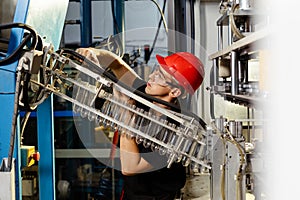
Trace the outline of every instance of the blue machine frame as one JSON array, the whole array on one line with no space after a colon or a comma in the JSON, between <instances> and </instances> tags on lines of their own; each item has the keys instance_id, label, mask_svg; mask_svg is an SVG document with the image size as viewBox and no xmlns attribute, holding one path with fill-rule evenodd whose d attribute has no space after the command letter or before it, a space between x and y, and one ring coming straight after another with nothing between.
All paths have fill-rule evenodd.
<instances>
[{"instance_id":1,"label":"blue machine frame","mask_svg":"<svg viewBox=\"0 0 300 200\"><path fill-rule=\"evenodd\" d=\"M13 23L23 23L31 25L42 37L46 38L46 42L52 43L55 50L58 49L63 28L68 5L68 0L54 0L50 1L44 0L18 0ZM55 199L55 169L54 162L55 158L54 153L54 148L53 113L53 98L52 95L37 108L38 149L41 156L39 163L39 199ZM2 66L0 72L0 101L3 105L0 115L0 119L2 123L0 127L0 153L1 159L7 157L10 145L10 137L14 106L15 88L15 74L18 63L17 61L7 66ZM20 161L20 142L19 127L17 131L15 143L14 158L16 158L16 199L22 199ZM24 30L20 29L12 29L8 50L8 56L19 45L23 37ZM54 23L49 21L54 19Z\"/></svg>"},{"instance_id":2,"label":"blue machine frame","mask_svg":"<svg viewBox=\"0 0 300 200\"><path fill-rule=\"evenodd\" d=\"M0 139L1 137L0 146L0 153L1 159L8 157L8 155L10 144L10 137L14 106L15 90L15 74L18 63L17 61L13 63L6 66L2 66L0 73L0 89L1 93L0 97L0 101L2 105L2 111L0 114L0 121L2 122L0 128ZM27 13L30 1L31 0L19 0L17 3L15 12L14 21L15 22L25 23L27 17ZM16 179L15 184L16 182L16 198L21 199L22 192L21 189L21 178L20 167L20 150L19 145L15 145L14 156L16 159L16 176L15 174ZM19 45L22 39L24 30L20 29L12 29L7 54L11 54L14 49ZM15 144L19 144L19 134L16 134L16 140Z\"/></svg>"},{"instance_id":3,"label":"blue machine frame","mask_svg":"<svg viewBox=\"0 0 300 200\"><path fill-rule=\"evenodd\" d=\"M64 23L69 0L18 0L16 8L13 22L18 23L24 23L33 27L45 40L45 42L52 43L56 51L58 49L63 30ZM53 123L54 119L53 104L53 98L52 95L37 107L36 118L37 116L38 150L41 156L39 163L39 199L56 199L55 182L55 167L54 130ZM0 115L0 119L2 123L0 127L0 159L7 157L10 145L10 137L14 106L16 69L19 61L17 61L11 64L0 68L0 101L3 105ZM91 0L81 0L81 46L87 46L92 43L91 22ZM14 158L16 158L16 182L16 199L22 199L21 175L20 138L20 128L18 127L15 141ZM116 19L121 34L124 34L124 0L114 0ZM10 55L15 48L19 45L23 37L24 31L16 28L12 29L10 38L8 51L7 55ZM115 28L114 32L117 33Z\"/></svg>"}]
</instances>

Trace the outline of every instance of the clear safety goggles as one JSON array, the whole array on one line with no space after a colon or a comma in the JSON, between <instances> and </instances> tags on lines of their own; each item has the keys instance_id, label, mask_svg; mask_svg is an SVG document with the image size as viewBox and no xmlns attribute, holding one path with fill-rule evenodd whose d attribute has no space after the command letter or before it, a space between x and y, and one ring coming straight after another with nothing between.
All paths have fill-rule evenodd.
<instances>
[{"instance_id":1,"label":"clear safety goggles","mask_svg":"<svg viewBox=\"0 0 300 200\"><path fill-rule=\"evenodd\" d=\"M156 83L157 84L164 87L170 86L175 87L179 87L176 83L172 83L172 80L169 80L168 82L168 77L167 79L165 73L161 70L160 65L155 65L153 69L151 75L150 73L149 77L151 81Z\"/></svg>"}]
</instances>

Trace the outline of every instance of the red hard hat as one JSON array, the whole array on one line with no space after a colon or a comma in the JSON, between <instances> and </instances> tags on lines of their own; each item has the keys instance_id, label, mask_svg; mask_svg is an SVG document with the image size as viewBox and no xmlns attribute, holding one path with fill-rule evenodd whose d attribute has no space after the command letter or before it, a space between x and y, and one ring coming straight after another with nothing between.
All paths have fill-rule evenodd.
<instances>
[{"instance_id":1,"label":"red hard hat","mask_svg":"<svg viewBox=\"0 0 300 200\"><path fill-rule=\"evenodd\" d=\"M194 93L198 88L201 84L204 78L204 67L202 63L197 57L192 54L188 52L178 52L171 55L165 57L159 56L161 55L156 55L156 57L159 63L163 68L164 70L173 76L177 80L179 84L185 88L190 94L194 94Z\"/></svg>"}]
</instances>

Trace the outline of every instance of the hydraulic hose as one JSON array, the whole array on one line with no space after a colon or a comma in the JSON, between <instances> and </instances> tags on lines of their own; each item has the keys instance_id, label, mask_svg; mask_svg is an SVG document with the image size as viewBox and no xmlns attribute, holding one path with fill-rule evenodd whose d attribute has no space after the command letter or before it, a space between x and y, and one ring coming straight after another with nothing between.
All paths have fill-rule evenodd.
<instances>
[{"instance_id":1,"label":"hydraulic hose","mask_svg":"<svg viewBox=\"0 0 300 200\"><path fill-rule=\"evenodd\" d=\"M155 46L159 32L162 21L164 21L166 32L168 32L168 30L165 23L164 16L165 9L166 5L166 0L164 0L163 8L162 12L159 8L161 15L161 16L157 29L156 33L151 49L149 53L149 58L150 58ZM157 4L158 3L154 1L152 1L156 3L155 4L159 7Z\"/></svg>"},{"instance_id":2,"label":"hydraulic hose","mask_svg":"<svg viewBox=\"0 0 300 200\"><path fill-rule=\"evenodd\" d=\"M236 3L229 14L229 19L231 27L231 28L233 32L238 38L239 39L243 38L244 37L245 37L239 30L236 25L234 17L234 11L240 6L237 4Z\"/></svg>"},{"instance_id":3,"label":"hydraulic hose","mask_svg":"<svg viewBox=\"0 0 300 200\"><path fill-rule=\"evenodd\" d=\"M243 165L245 162L245 155L244 151L242 147L235 139L227 128L226 127L226 131L229 137L230 138L226 138L226 140L234 145L235 145L239 152L240 158L240 164L237 172L236 179L236 198L237 200L241 200L242 198L242 181L243 169Z\"/></svg>"},{"instance_id":4,"label":"hydraulic hose","mask_svg":"<svg viewBox=\"0 0 300 200\"><path fill-rule=\"evenodd\" d=\"M24 46L27 45L31 38L32 38L30 49L35 49L38 43L38 36L36 32L31 26L21 23L9 23L11 24L6 24L0 25L0 30L5 29L18 28L22 28L27 30L31 33L25 36L25 37L17 48L7 57L1 60L0 61L0 66L9 64L17 60L21 54L23 52L21 52Z\"/></svg>"}]
</instances>

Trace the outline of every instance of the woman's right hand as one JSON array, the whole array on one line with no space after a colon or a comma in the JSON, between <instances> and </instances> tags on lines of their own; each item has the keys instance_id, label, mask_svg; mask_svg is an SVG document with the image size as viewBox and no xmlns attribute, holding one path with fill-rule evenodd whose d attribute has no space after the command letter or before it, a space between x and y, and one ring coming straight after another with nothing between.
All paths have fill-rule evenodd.
<instances>
[{"instance_id":1,"label":"woman's right hand","mask_svg":"<svg viewBox=\"0 0 300 200\"><path fill-rule=\"evenodd\" d=\"M136 78L140 78L132 68L120 57L112 52L108 51L109 50L90 48L80 48L76 50L76 52L84 56L94 62L95 64L100 65L100 67L104 69L109 68L110 68L119 81L120 80L126 84L130 86L132 86L133 83Z\"/></svg>"},{"instance_id":2,"label":"woman's right hand","mask_svg":"<svg viewBox=\"0 0 300 200\"><path fill-rule=\"evenodd\" d=\"M97 65L99 65L100 64L96 54L95 53L92 48L78 48L77 50L76 48L76 52L82 55L93 62Z\"/></svg>"}]
</instances>

